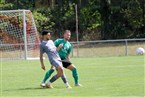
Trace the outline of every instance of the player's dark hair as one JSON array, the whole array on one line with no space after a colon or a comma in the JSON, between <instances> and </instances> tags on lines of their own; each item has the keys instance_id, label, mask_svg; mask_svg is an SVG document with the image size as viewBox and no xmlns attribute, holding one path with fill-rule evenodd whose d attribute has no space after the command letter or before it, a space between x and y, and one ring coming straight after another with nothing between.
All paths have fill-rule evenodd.
<instances>
[{"instance_id":1,"label":"player's dark hair","mask_svg":"<svg viewBox=\"0 0 145 97\"><path fill-rule=\"evenodd\" d=\"M47 30L43 30L41 34L43 36L49 34L47 33L51 33L51 31Z\"/></svg>"}]
</instances>

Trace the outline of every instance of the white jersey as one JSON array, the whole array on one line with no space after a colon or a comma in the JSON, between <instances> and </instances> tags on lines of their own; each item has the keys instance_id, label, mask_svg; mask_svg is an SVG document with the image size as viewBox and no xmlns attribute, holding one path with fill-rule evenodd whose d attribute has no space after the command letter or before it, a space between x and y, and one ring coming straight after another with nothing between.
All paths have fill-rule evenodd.
<instances>
[{"instance_id":1,"label":"white jersey","mask_svg":"<svg viewBox=\"0 0 145 97\"><path fill-rule=\"evenodd\" d=\"M49 59L49 60L51 63L56 60L61 60L57 51L56 52L56 47L53 42L52 40L47 40L49 41L42 41L40 45L40 52L41 54L46 53Z\"/></svg>"}]
</instances>

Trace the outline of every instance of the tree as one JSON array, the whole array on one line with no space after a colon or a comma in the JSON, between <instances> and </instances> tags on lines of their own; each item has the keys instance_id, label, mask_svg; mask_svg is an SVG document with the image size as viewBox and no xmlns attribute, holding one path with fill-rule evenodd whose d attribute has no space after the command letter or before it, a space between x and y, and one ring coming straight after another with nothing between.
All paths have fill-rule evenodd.
<instances>
[{"instance_id":1,"label":"tree","mask_svg":"<svg viewBox=\"0 0 145 97\"><path fill-rule=\"evenodd\" d=\"M109 0L101 0L100 4L101 2L101 8L100 8L101 10L100 14L101 13L102 27L102 39L108 39L108 35L110 35L110 29L109 31L110 25L110 21L111 13L110 4Z\"/></svg>"},{"instance_id":2,"label":"tree","mask_svg":"<svg viewBox=\"0 0 145 97\"><path fill-rule=\"evenodd\" d=\"M143 23L142 20L143 22L142 14L142 10L141 5L138 0L131 0L128 4L128 5L126 9L122 9L121 13L123 14L124 20L127 20L125 22L125 26L127 29L128 33L127 34L127 38L133 38L134 37L139 38L141 34L140 30L138 30L142 27Z\"/></svg>"},{"instance_id":3,"label":"tree","mask_svg":"<svg viewBox=\"0 0 145 97\"><path fill-rule=\"evenodd\" d=\"M79 37L80 40L87 40L106 39L110 39L131 38L141 38L145 37L145 5L145 1L143 0L1 0L0 4L0 8L1 10L18 9L27 9L31 10L34 14L37 25L38 30L40 31L43 29L49 29L53 31L55 37L61 37L62 35L61 31L62 32L67 29L71 30L73 33L72 32L73 41L75 38L75 33L74 33L76 29L75 26L75 10L74 5L77 4L78 6Z\"/></svg>"}]
</instances>

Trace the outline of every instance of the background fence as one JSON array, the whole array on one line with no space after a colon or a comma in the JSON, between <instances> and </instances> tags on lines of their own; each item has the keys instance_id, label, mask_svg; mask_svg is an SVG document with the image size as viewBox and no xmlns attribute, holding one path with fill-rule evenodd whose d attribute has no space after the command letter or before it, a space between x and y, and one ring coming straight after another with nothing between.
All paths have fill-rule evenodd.
<instances>
[{"instance_id":1,"label":"background fence","mask_svg":"<svg viewBox=\"0 0 145 97\"><path fill-rule=\"evenodd\" d=\"M111 40L103 40L91 41L87 41L71 42L71 43L73 47L72 53L72 57L95 57L112 56L123 56L132 55L136 55L136 49L139 47L141 47L145 49L145 38L140 38L142 39L129 39ZM24 44L2 44L0 45L1 59L24 59ZM39 49L31 49L33 50L28 50L28 55L33 55L33 57L39 59ZM26 46L30 46L35 45L37 44L29 44ZM16 49L11 49L14 48Z\"/></svg>"},{"instance_id":2,"label":"background fence","mask_svg":"<svg viewBox=\"0 0 145 97\"><path fill-rule=\"evenodd\" d=\"M106 56L123 56L132 55L136 55L136 49L139 47L141 47L145 49L145 38L140 38L142 39L127 39L111 40L102 40L92 41L88 41L72 42L73 47L72 56L73 57L89 57Z\"/></svg>"}]
</instances>

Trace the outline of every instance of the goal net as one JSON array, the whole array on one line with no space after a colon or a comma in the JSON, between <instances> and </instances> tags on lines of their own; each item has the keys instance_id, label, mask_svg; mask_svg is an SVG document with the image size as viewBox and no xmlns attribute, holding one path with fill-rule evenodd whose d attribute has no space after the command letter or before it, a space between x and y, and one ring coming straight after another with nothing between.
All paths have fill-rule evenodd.
<instances>
[{"instance_id":1,"label":"goal net","mask_svg":"<svg viewBox=\"0 0 145 97\"><path fill-rule=\"evenodd\" d=\"M39 42L40 44L39 35L37 32L36 26L33 17L32 12L28 10L9 10L5 11L0 11L0 47L1 59L26 59L24 60L33 59L37 59L39 55Z\"/></svg>"}]
</instances>

